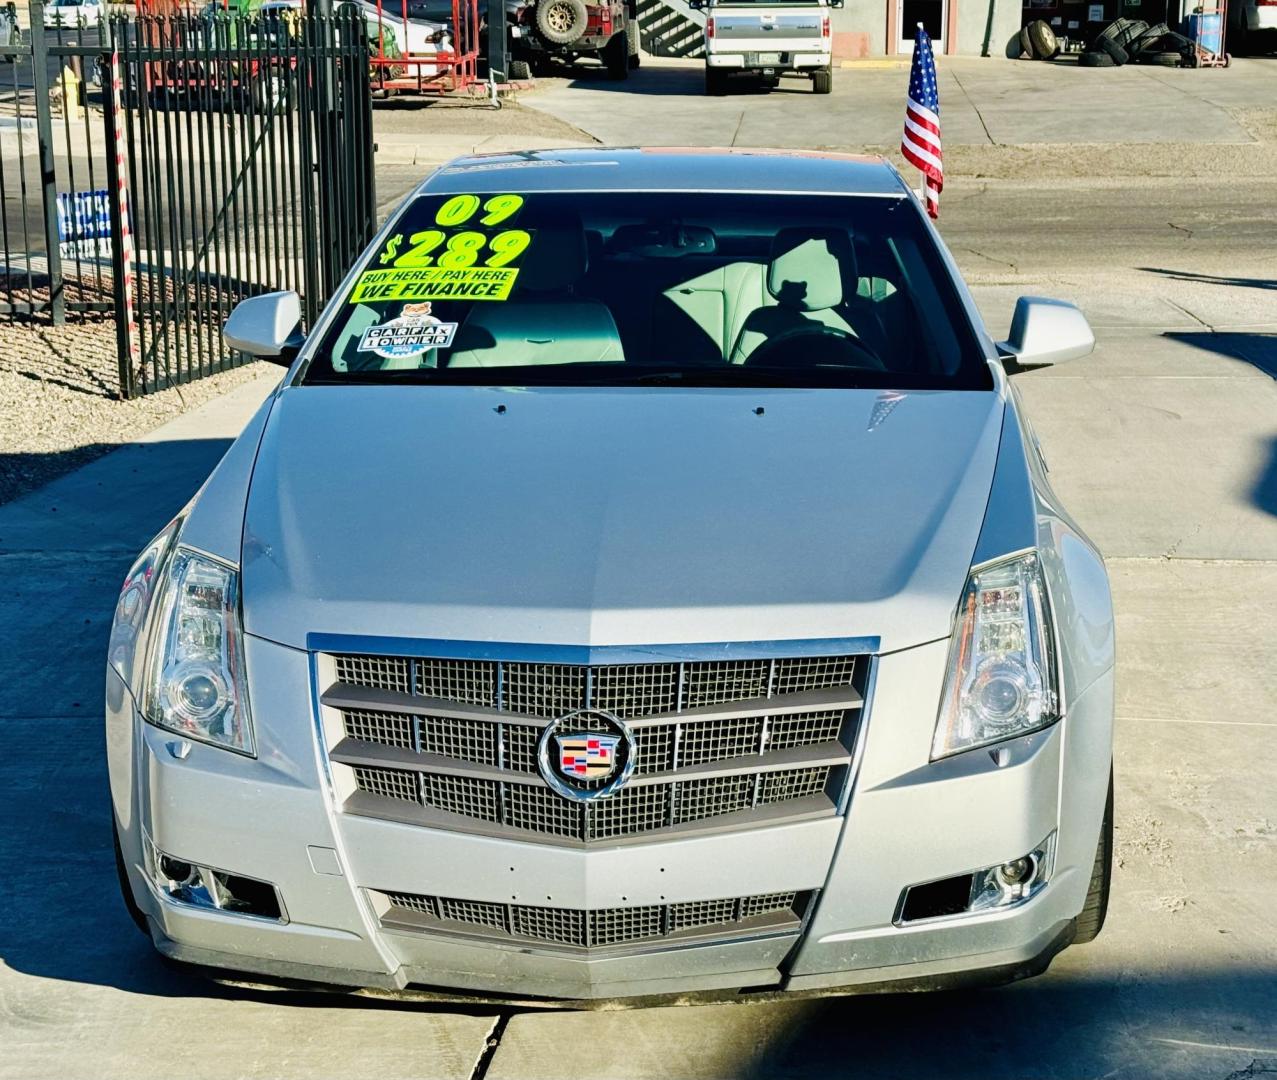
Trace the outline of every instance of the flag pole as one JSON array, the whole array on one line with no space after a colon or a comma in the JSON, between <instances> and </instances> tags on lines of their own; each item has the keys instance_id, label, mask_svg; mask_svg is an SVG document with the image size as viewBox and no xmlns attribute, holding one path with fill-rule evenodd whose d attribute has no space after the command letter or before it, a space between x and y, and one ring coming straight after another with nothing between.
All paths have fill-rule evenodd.
<instances>
[{"instance_id":1,"label":"flag pole","mask_svg":"<svg viewBox=\"0 0 1277 1080\"><path fill-rule=\"evenodd\" d=\"M925 170L919 169L920 177L920 183L919 194L925 211L927 204L927 178ZM917 30L924 30L924 24L920 21L916 23ZM915 35L915 53L917 48L917 39Z\"/></svg>"}]
</instances>

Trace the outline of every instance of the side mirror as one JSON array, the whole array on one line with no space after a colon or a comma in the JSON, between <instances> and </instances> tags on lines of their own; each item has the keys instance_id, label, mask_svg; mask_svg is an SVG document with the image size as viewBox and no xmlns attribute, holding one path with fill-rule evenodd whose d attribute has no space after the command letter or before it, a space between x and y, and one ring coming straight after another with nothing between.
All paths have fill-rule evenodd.
<instances>
[{"instance_id":1,"label":"side mirror","mask_svg":"<svg viewBox=\"0 0 1277 1080\"><path fill-rule=\"evenodd\" d=\"M251 297L240 302L232 311L223 328L222 336L225 343L231 348L274 363L289 366L306 340L301 330L301 305L298 293L291 291L280 291Z\"/></svg>"},{"instance_id":2,"label":"side mirror","mask_svg":"<svg viewBox=\"0 0 1277 1080\"><path fill-rule=\"evenodd\" d=\"M1017 301L1008 339L997 344L1001 356L1012 359L1017 367L1024 368L1054 364L1088 355L1093 351L1095 343L1094 334L1082 312L1070 303L1046 298L1021 296Z\"/></svg>"},{"instance_id":3,"label":"side mirror","mask_svg":"<svg viewBox=\"0 0 1277 1080\"><path fill-rule=\"evenodd\" d=\"M830 8L837 9L842 9L844 6L844 0L828 0Z\"/></svg>"},{"instance_id":4,"label":"side mirror","mask_svg":"<svg viewBox=\"0 0 1277 1080\"><path fill-rule=\"evenodd\" d=\"M687 0L689 7L693 10L702 10L706 5L705 0Z\"/></svg>"}]
</instances>

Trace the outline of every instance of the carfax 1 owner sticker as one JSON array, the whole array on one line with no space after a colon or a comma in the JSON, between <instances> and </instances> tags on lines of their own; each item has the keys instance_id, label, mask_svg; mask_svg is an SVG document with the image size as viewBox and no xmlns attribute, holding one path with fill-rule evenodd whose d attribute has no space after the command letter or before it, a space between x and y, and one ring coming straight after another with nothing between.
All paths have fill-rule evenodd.
<instances>
[{"instance_id":1,"label":"carfax 1 owner sticker","mask_svg":"<svg viewBox=\"0 0 1277 1080\"><path fill-rule=\"evenodd\" d=\"M475 195L463 193L449 198L438 207L431 226L409 234L397 233L389 237L375 261L377 267L361 274L350 297L350 303L375 303L387 301L419 302L444 300L501 301L508 299L519 273L518 261L533 241L533 232L513 227L525 200L520 194Z\"/></svg>"},{"instance_id":2,"label":"carfax 1 owner sticker","mask_svg":"<svg viewBox=\"0 0 1277 1080\"><path fill-rule=\"evenodd\" d=\"M358 348L360 352L371 352L387 359L395 359L418 356L431 349L449 347L457 330L456 322L443 322L431 315L432 303L428 302L405 304L399 316L382 324L371 326L363 332Z\"/></svg>"}]
</instances>

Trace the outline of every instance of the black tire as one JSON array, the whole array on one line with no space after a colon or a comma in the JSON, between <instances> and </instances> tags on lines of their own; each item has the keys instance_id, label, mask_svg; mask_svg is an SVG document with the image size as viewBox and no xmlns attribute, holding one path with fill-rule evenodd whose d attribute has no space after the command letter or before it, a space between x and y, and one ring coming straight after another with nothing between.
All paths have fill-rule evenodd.
<instances>
[{"instance_id":1,"label":"black tire","mask_svg":"<svg viewBox=\"0 0 1277 1080\"><path fill-rule=\"evenodd\" d=\"M1130 60L1130 56L1127 51L1112 38L1100 38L1097 43L1100 51L1108 55L1114 66L1122 66Z\"/></svg>"},{"instance_id":2,"label":"black tire","mask_svg":"<svg viewBox=\"0 0 1277 1080\"><path fill-rule=\"evenodd\" d=\"M1050 59L1058 54L1060 47L1056 36L1050 25L1044 20L1039 19L1029 25L1027 29L1034 53L1040 59Z\"/></svg>"},{"instance_id":3,"label":"black tire","mask_svg":"<svg viewBox=\"0 0 1277 1080\"><path fill-rule=\"evenodd\" d=\"M1185 54L1179 51L1164 50L1149 51L1139 54L1138 63L1176 68L1187 66L1185 59Z\"/></svg>"},{"instance_id":4,"label":"black tire","mask_svg":"<svg viewBox=\"0 0 1277 1080\"><path fill-rule=\"evenodd\" d=\"M710 96L723 96L727 94L728 90L727 76L724 72L713 69L707 68L705 72L705 93Z\"/></svg>"},{"instance_id":5,"label":"black tire","mask_svg":"<svg viewBox=\"0 0 1277 1080\"><path fill-rule=\"evenodd\" d=\"M615 34L608 42L600 53L607 72L608 78L613 81L621 81L628 78L630 68L627 44L627 40L624 34Z\"/></svg>"},{"instance_id":6,"label":"black tire","mask_svg":"<svg viewBox=\"0 0 1277 1080\"><path fill-rule=\"evenodd\" d=\"M113 838L115 862L119 887L124 905L132 921L137 928L147 939L151 941L151 934L147 918L136 903L126 869L119 840L118 829L113 821Z\"/></svg>"},{"instance_id":7,"label":"black tire","mask_svg":"<svg viewBox=\"0 0 1277 1080\"><path fill-rule=\"evenodd\" d=\"M832 68L825 68L823 69L818 69L812 73L813 92L816 94L825 95L832 93Z\"/></svg>"},{"instance_id":8,"label":"black tire","mask_svg":"<svg viewBox=\"0 0 1277 1080\"><path fill-rule=\"evenodd\" d=\"M1130 45L1149 29L1149 24L1142 20L1128 20L1128 25L1119 33L1115 35L1114 40L1129 51Z\"/></svg>"},{"instance_id":9,"label":"black tire","mask_svg":"<svg viewBox=\"0 0 1277 1080\"><path fill-rule=\"evenodd\" d=\"M1148 27L1136 37L1131 39L1124 47L1133 56L1146 45L1156 41L1171 31L1167 23L1159 23Z\"/></svg>"},{"instance_id":10,"label":"black tire","mask_svg":"<svg viewBox=\"0 0 1277 1080\"><path fill-rule=\"evenodd\" d=\"M1021 56L1030 59L1037 59L1029 32L1027 27L1022 27L1019 34L1021 49Z\"/></svg>"},{"instance_id":11,"label":"black tire","mask_svg":"<svg viewBox=\"0 0 1277 1080\"><path fill-rule=\"evenodd\" d=\"M1114 788L1113 773L1111 768L1106 803L1086 901L1083 909L1076 921L1075 945L1093 941L1100 933L1105 923L1110 896L1114 839Z\"/></svg>"},{"instance_id":12,"label":"black tire","mask_svg":"<svg viewBox=\"0 0 1277 1080\"><path fill-rule=\"evenodd\" d=\"M525 81L532 78L532 71L529 62L525 60L511 60L508 65L509 69L507 73L509 79L513 81Z\"/></svg>"},{"instance_id":13,"label":"black tire","mask_svg":"<svg viewBox=\"0 0 1277 1080\"><path fill-rule=\"evenodd\" d=\"M1078 62L1081 67L1104 68L1115 67L1114 59L1105 52L1091 51L1086 51L1081 54Z\"/></svg>"},{"instance_id":14,"label":"black tire","mask_svg":"<svg viewBox=\"0 0 1277 1080\"><path fill-rule=\"evenodd\" d=\"M538 31L545 40L556 45L569 45L584 35L586 29L588 14L584 0L538 0L534 10L535 23Z\"/></svg>"},{"instance_id":15,"label":"black tire","mask_svg":"<svg viewBox=\"0 0 1277 1080\"><path fill-rule=\"evenodd\" d=\"M1103 38L1118 39L1120 35L1124 35L1133 21L1125 18L1119 17L1108 24L1101 30L1096 40L1097 41Z\"/></svg>"}]
</instances>

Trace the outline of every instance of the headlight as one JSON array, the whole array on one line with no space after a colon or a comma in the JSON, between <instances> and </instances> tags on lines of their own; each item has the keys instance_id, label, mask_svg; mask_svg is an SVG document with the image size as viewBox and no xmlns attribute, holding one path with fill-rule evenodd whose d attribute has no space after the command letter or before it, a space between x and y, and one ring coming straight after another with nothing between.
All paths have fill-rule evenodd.
<instances>
[{"instance_id":1,"label":"headlight","mask_svg":"<svg viewBox=\"0 0 1277 1080\"><path fill-rule=\"evenodd\" d=\"M144 702L144 714L150 722L196 740L212 743L250 755L254 753L251 721L244 670L242 634L240 628L238 574L234 569L180 547L171 563L160 608Z\"/></svg>"},{"instance_id":2,"label":"headlight","mask_svg":"<svg viewBox=\"0 0 1277 1080\"><path fill-rule=\"evenodd\" d=\"M140 664L144 648L143 634L156 592L160 586L164 560L182 519L180 515L167 525L137 558L124 581L115 611L108 650L109 663L129 686L133 686L134 664Z\"/></svg>"},{"instance_id":3,"label":"headlight","mask_svg":"<svg viewBox=\"0 0 1277 1080\"><path fill-rule=\"evenodd\" d=\"M1055 655L1047 599L1037 555L1032 553L971 570L958 611L950 651L949 666L932 749L932 760L1048 727L1059 718Z\"/></svg>"}]
</instances>

